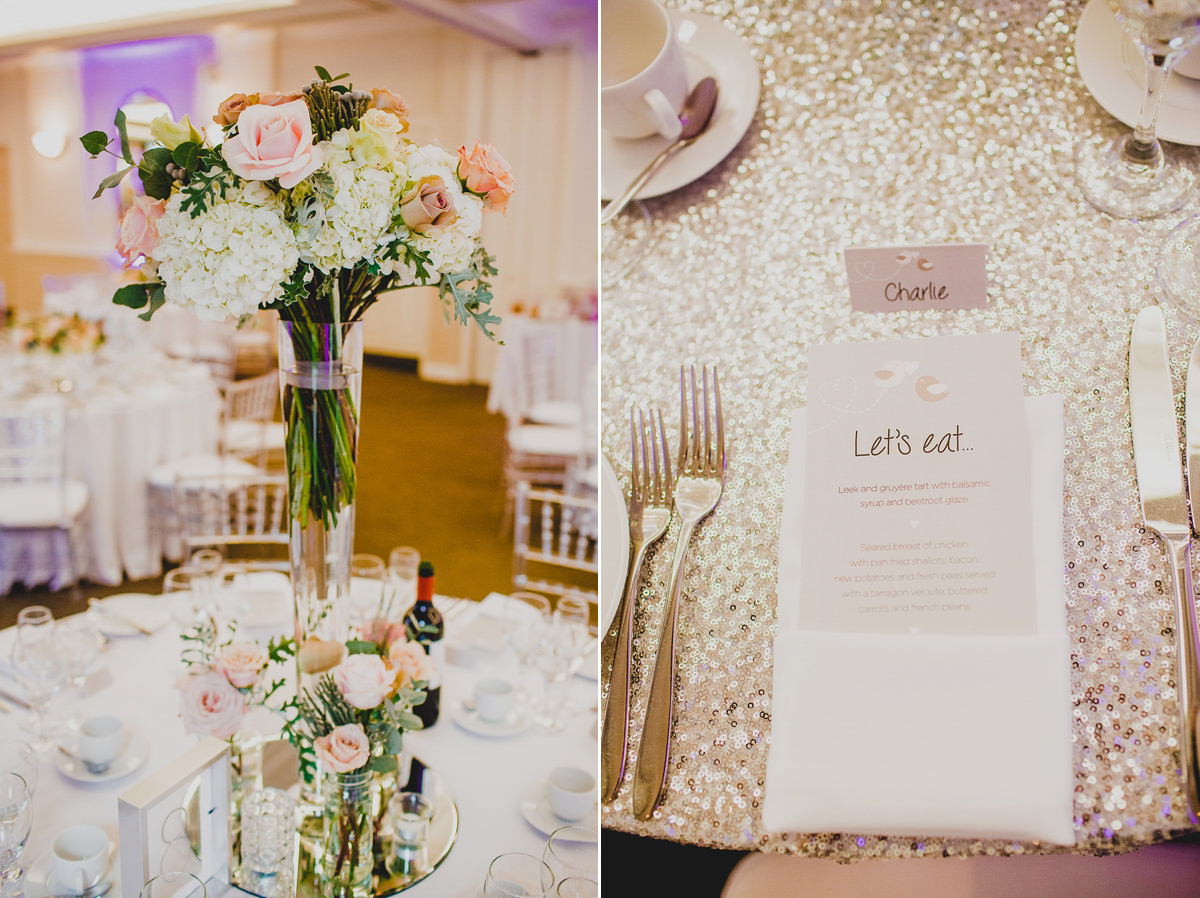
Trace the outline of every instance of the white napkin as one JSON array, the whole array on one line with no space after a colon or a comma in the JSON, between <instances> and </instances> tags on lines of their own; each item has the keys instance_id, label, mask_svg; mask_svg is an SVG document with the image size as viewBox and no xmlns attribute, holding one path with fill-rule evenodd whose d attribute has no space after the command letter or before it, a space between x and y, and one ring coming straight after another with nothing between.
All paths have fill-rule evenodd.
<instances>
[{"instance_id":1,"label":"white napkin","mask_svg":"<svg viewBox=\"0 0 1200 898\"><path fill-rule=\"evenodd\" d=\"M794 413L780 540L778 629L775 642L773 708L763 821L768 832L823 832L1039 840L1059 844L1074 844L1070 664L1063 595L1062 505L1064 445L1061 396L1026 398L1032 460L1034 570L1038 631L1034 636L952 636L804 632L797 627L805 436L805 411Z\"/></svg>"}]
</instances>

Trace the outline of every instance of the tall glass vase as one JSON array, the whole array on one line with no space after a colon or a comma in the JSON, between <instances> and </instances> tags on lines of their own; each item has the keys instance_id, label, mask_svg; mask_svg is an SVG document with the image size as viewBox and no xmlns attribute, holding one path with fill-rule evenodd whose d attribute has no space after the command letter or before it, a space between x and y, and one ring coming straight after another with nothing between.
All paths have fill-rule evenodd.
<instances>
[{"instance_id":1,"label":"tall glass vase","mask_svg":"<svg viewBox=\"0 0 1200 898\"><path fill-rule=\"evenodd\" d=\"M303 688L340 659L341 645L348 634L343 610L349 591L356 488L356 455L358 436L363 344L363 323L339 324L281 321L279 327L279 357L290 516L289 550L295 603L298 685Z\"/></svg>"}]
</instances>

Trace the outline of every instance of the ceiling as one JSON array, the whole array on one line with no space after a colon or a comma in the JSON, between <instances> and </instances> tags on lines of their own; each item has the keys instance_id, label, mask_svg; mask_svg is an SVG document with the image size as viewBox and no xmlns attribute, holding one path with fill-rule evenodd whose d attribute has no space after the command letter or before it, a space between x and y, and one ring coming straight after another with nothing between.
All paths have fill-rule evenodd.
<instances>
[{"instance_id":1,"label":"ceiling","mask_svg":"<svg viewBox=\"0 0 1200 898\"><path fill-rule=\"evenodd\" d=\"M203 30L230 23L253 25L306 22L376 13L410 17L413 28L439 23L522 53L530 53L571 40L582 28L594 34L598 0L103 0L37 0L22 12L0 18L0 57L20 55L39 49L64 49L177 34L189 30Z\"/></svg>"}]
</instances>

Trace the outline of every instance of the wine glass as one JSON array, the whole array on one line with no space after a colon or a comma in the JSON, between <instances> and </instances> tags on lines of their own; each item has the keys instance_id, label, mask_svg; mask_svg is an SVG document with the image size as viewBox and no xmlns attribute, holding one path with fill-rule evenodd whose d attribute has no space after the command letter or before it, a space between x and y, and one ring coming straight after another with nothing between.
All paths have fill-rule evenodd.
<instances>
[{"instance_id":1,"label":"wine glass","mask_svg":"<svg viewBox=\"0 0 1200 898\"><path fill-rule=\"evenodd\" d=\"M530 592L513 592L509 598L517 604L509 606L508 617L512 624L507 639L518 659L518 686L515 698L517 704L527 711L532 703L528 685L528 672L535 667L535 660L545 639L552 608L550 602L545 596Z\"/></svg>"},{"instance_id":2,"label":"wine glass","mask_svg":"<svg viewBox=\"0 0 1200 898\"><path fill-rule=\"evenodd\" d=\"M83 701L83 688L104 643L104 639L90 615L75 614L58 622L55 628L55 635L64 659L64 672L65 684L70 686L78 700ZM77 728L79 720L78 711L73 711L68 724L72 729Z\"/></svg>"},{"instance_id":3,"label":"wine glass","mask_svg":"<svg viewBox=\"0 0 1200 898\"><path fill-rule=\"evenodd\" d=\"M559 882L556 893L559 898L598 898L598 885L594 880L584 877L569 877Z\"/></svg>"},{"instance_id":4,"label":"wine glass","mask_svg":"<svg viewBox=\"0 0 1200 898\"><path fill-rule=\"evenodd\" d=\"M420 560L420 552L413 547L401 546L391 550L388 563L388 577L394 592L394 600L399 611L406 611L416 600L418 572Z\"/></svg>"},{"instance_id":5,"label":"wine glass","mask_svg":"<svg viewBox=\"0 0 1200 898\"><path fill-rule=\"evenodd\" d=\"M36 791L38 772L38 764L36 754L27 742L16 739L0 739L0 772L16 773L23 778L31 795Z\"/></svg>"},{"instance_id":6,"label":"wine glass","mask_svg":"<svg viewBox=\"0 0 1200 898\"><path fill-rule=\"evenodd\" d=\"M371 638L374 622L384 620L387 616L385 585L385 566L382 558L372 554L358 553L352 555L350 562L351 581L349 595L349 607L350 623L359 633L362 638Z\"/></svg>"},{"instance_id":7,"label":"wine glass","mask_svg":"<svg viewBox=\"0 0 1200 898\"><path fill-rule=\"evenodd\" d=\"M50 748L53 744L47 733L46 706L62 687L66 676L65 658L55 634L55 621L49 609L43 606L32 606L21 611L18 616L17 633L10 655L11 669L15 678L25 691L30 710L25 726L36 737L31 744L35 751L40 752Z\"/></svg>"},{"instance_id":8,"label":"wine glass","mask_svg":"<svg viewBox=\"0 0 1200 898\"><path fill-rule=\"evenodd\" d=\"M14 772L0 772L0 898L9 898L23 893L23 871L19 864L20 855L30 834L32 822L32 793L24 779Z\"/></svg>"},{"instance_id":9,"label":"wine glass","mask_svg":"<svg viewBox=\"0 0 1200 898\"><path fill-rule=\"evenodd\" d=\"M1180 160L1181 149L1165 150L1154 135L1163 90L1170 72L1186 52L1200 40L1200 0L1108 0L1145 59L1146 92L1135 130L1111 140L1098 136L1080 142L1076 152L1076 178L1086 198L1099 209L1119 218L1152 218L1180 208L1196 182L1195 174Z\"/></svg>"},{"instance_id":10,"label":"wine glass","mask_svg":"<svg viewBox=\"0 0 1200 898\"><path fill-rule=\"evenodd\" d=\"M524 853L507 853L498 856L490 863L484 883L483 898L518 898L524 896L535 898L551 894L555 880L552 869L539 858Z\"/></svg>"},{"instance_id":11,"label":"wine glass","mask_svg":"<svg viewBox=\"0 0 1200 898\"><path fill-rule=\"evenodd\" d=\"M546 677L546 693L542 714L534 719L535 729L545 733L560 733L564 727L563 716L575 713L578 709L571 705L566 695L566 684L570 676L578 671L590 645L595 641L589 630L589 603L580 597L565 595L558 600L544 643L535 660L537 665Z\"/></svg>"},{"instance_id":12,"label":"wine glass","mask_svg":"<svg viewBox=\"0 0 1200 898\"><path fill-rule=\"evenodd\" d=\"M594 879L598 871L598 851L597 832L592 828L576 824L572 824L555 829L550 835L543 853L543 859L551 868L557 880L562 880L573 877Z\"/></svg>"}]
</instances>

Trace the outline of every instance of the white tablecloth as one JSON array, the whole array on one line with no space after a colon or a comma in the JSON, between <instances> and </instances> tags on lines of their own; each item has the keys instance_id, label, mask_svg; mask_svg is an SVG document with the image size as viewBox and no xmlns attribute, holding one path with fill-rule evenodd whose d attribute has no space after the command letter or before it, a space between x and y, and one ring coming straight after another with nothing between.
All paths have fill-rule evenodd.
<instances>
[{"instance_id":1,"label":"white tablecloth","mask_svg":"<svg viewBox=\"0 0 1200 898\"><path fill-rule=\"evenodd\" d=\"M151 520L147 476L159 463L190 454L216 451L221 397L206 365L170 360L157 353L134 353L115 358L90 359L68 396L67 439L67 476L87 483L91 497L82 519L84 547L81 553L82 577L93 582L117 586L126 578L137 580L161 575L165 534ZM49 581L54 573L50 536L3 537L24 540L12 579L30 586Z\"/></svg>"},{"instance_id":2,"label":"white tablecloth","mask_svg":"<svg viewBox=\"0 0 1200 898\"><path fill-rule=\"evenodd\" d=\"M552 400L584 403L584 393L590 373L596 366L598 355L598 322L573 318L537 318L516 315L506 317L500 328L499 336L503 343L498 349L487 402L488 412L501 412L511 422L520 422L534 402ZM533 348L549 368L550 395L536 396L528 381L530 363L526 355ZM542 340L547 342L539 347L534 346Z\"/></svg>"},{"instance_id":3,"label":"white tablecloth","mask_svg":"<svg viewBox=\"0 0 1200 898\"><path fill-rule=\"evenodd\" d=\"M566 731L551 736L528 732L508 738L488 738L464 731L450 719L449 707L470 695L479 676L514 674L516 662L510 651L498 654L475 654L472 668L447 663L442 693L442 714L434 728L405 735L409 750L443 776L453 793L460 817L458 840L439 868L405 893L416 898L473 898L483 881L490 860L501 853L519 851L541 856L547 838L524 819L520 807L522 796L541 788L550 769L567 764L597 772L597 742L593 734L594 710L567 720ZM112 674L112 682L89 699L88 712L117 714L151 743L149 760L140 770L112 783L78 784L57 771L52 755L41 758L35 802L33 832L21 859L26 870L48 850L56 833L72 823L92 823L105 829L114 842L117 838L117 798L144 777L195 744L196 738L185 734L177 712L178 698L173 682L178 669L179 642L177 626L170 624L153 637L112 638L99 663ZM596 704L596 682L577 676L569 685L573 697L588 710ZM0 713L0 736L19 738L22 712ZM14 630L0 631L0 657L7 657ZM466 624L465 614L448 623L448 638L453 646L453 630ZM9 688L9 682L0 674L0 687Z\"/></svg>"}]
</instances>

